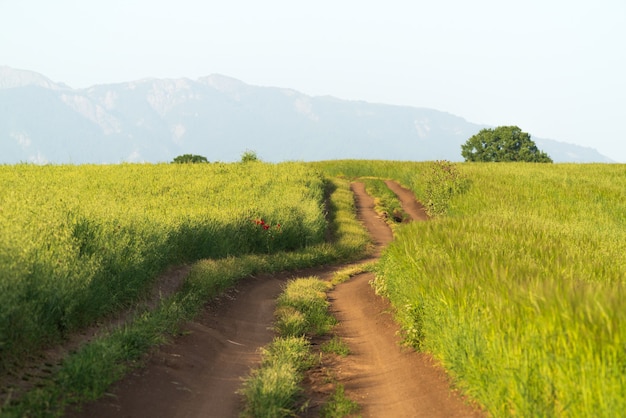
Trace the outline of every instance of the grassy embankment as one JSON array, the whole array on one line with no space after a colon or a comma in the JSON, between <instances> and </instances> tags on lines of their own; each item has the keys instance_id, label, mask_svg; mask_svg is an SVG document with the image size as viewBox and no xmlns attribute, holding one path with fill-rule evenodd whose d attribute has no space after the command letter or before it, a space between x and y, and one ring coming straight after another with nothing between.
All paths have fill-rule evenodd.
<instances>
[{"instance_id":1,"label":"grassy embankment","mask_svg":"<svg viewBox=\"0 0 626 418\"><path fill-rule=\"evenodd\" d=\"M8 416L61 414L66 404L99 397L109 384L121 376L149 347L162 341L175 332L181 322L194 316L206 301L245 276L259 272L292 269L359 257L366 250L367 236L353 216L353 200L345 182L327 183L320 174L301 164L254 164L81 166L3 166L0 172L3 182L0 227L7 239L0 248L2 299L0 321L3 368L9 370L24 358L23 353L36 353L40 347L62 340L66 334L124 307L137 306L157 274L169 265L209 257L213 258L197 262L179 292L161 302L155 310L139 309L133 321L98 338L65 360L59 367L51 366L51 378L16 401L11 401L11 388L7 388L2 414ZM324 220L324 192L331 192L331 225ZM335 238L334 244L322 241L328 225Z\"/></svg>"},{"instance_id":2,"label":"grassy embankment","mask_svg":"<svg viewBox=\"0 0 626 418\"><path fill-rule=\"evenodd\" d=\"M466 191L452 196L445 214L430 222L402 226L380 262L376 286L392 300L409 342L418 349L433 353L453 376L458 386L484 406L494 416L531 416L614 417L626 410L626 314L623 308L626 271L626 166L620 165L457 164L459 171L468 181ZM392 163L344 163L333 168L347 175L376 175L396 178L414 190L419 198L426 202L430 165L422 163Z\"/></svg>"}]
</instances>

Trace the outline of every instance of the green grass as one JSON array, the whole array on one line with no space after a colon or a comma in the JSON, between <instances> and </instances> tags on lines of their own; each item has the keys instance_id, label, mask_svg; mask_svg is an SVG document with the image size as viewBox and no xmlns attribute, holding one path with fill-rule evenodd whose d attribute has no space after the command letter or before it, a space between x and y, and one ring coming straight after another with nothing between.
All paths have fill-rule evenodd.
<instances>
[{"instance_id":1,"label":"green grass","mask_svg":"<svg viewBox=\"0 0 626 418\"><path fill-rule=\"evenodd\" d=\"M374 285L377 290L391 298L404 329L406 340L418 349L434 353L464 391L483 405L494 416L616 416L626 409L626 331L623 305L626 270L626 166L597 164L553 164L457 164L462 188L451 194L433 183L432 163L360 161L318 162L325 173L353 178L372 176L395 179L412 189L425 204L432 195L444 195L445 204L434 221L399 227L395 241L384 254Z\"/></svg>"},{"instance_id":2,"label":"green grass","mask_svg":"<svg viewBox=\"0 0 626 418\"><path fill-rule=\"evenodd\" d=\"M354 401L346 397L344 387L343 385L339 384L335 386L335 390L327 403L322 408L319 415L324 418L341 418L354 415L360 410L360 406Z\"/></svg>"},{"instance_id":3,"label":"green grass","mask_svg":"<svg viewBox=\"0 0 626 418\"><path fill-rule=\"evenodd\" d=\"M375 209L378 214L393 228L396 224L401 223L407 220L408 216L404 211L399 200L394 192L390 190L382 179L376 178L362 177L357 180L364 183L367 193L375 199Z\"/></svg>"},{"instance_id":4,"label":"green grass","mask_svg":"<svg viewBox=\"0 0 626 418\"><path fill-rule=\"evenodd\" d=\"M372 262L363 263L343 268L335 272L331 280L331 284L334 286L342 283L348 280L354 276L360 274L364 272L375 272L376 261L370 261Z\"/></svg>"},{"instance_id":5,"label":"green grass","mask_svg":"<svg viewBox=\"0 0 626 418\"><path fill-rule=\"evenodd\" d=\"M53 374L50 384L32 391L21 401L3 407L2 416L45 416L61 414L65 404L101 396L104 388L128 370L148 347L175 333L180 322L196 314L207 299L249 274L357 259L367 251L368 235L354 218L353 198L348 188L349 179L365 176L396 179L424 202L429 193L428 176L432 163L357 161L310 163L305 169L343 178L327 183L318 175L303 174L293 195L281 189L271 192L274 177L293 182L292 166L251 164L271 174L244 172L240 165L201 165L215 170L205 177L199 167L170 172L170 176L192 183L166 190L167 176L158 174L158 167L84 168L85 177L72 168L19 166L0 168L0 233L7 238L0 247L0 288L3 361L20 346L33 347L55 341L79 325L80 307L104 290L114 292L109 311L134 304L161 268L184 255L185 236L189 238L191 253L202 259L204 251L216 251L217 259L197 262L183 290L137 320L81 349ZM458 386L494 416L616 416L626 409L626 314L623 306L626 271L626 166L616 165L456 164L468 189L447 197L446 212L428 223L401 225L377 269L375 288L393 301L407 341L420 350L431 352L446 368ZM311 199L311 211L300 212L282 202L276 204L310 223L295 221L288 252L270 244L253 220L262 218L272 227L290 217L270 209L282 191L298 200ZM211 200L219 188L197 193L198 182L222 179L234 174L246 179L248 190L264 202L245 212L223 206L232 196ZM230 253L225 239L208 246L206 239L213 217L222 219L225 236L244 237L257 233L252 254ZM326 228L315 228L324 209L329 211L328 231L335 240L333 244L321 242ZM98 198L84 200L79 193L96 177L108 179L89 192ZM332 191L332 200L325 209L319 195ZM110 312L94 304L91 318ZM150 262L165 250L172 257ZM145 182L144 193L127 193ZM15 330L24 330L13 339L5 337ZM99 174L120 169L121 176ZM312 233L298 234L308 224ZM92 276L75 276L78 270ZM219 216L202 210L216 209ZM40 191L55 190L54 196Z\"/></svg>"},{"instance_id":6,"label":"green grass","mask_svg":"<svg viewBox=\"0 0 626 418\"><path fill-rule=\"evenodd\" d=\"M326 300L326 291L330 288L330 284L313 277L303 278L290 282L278 298L276 312L275 329L280 335L289 336L326 335L336 323L333 317L328 314L328 308L329 304Z\"/></svg>"},{"instance_id":7,"label":"green grass","mask_svg":"<svg viewBox=\"0 0 626 418\"><path fill-rule=\"evenodd\" d=\"M138 360L150 347L175 335L184 321L191 319L200 311L207 301L216 296L239 280L257 273L290 270L335 262L352 260L362 257L366 252L369 244L368 237L354 216L354 205L347 182L339 180L330 183L327 189L330 193L331 220L329 224L335 238L335 242L318 244L290 252L277 252L273 254L254 254L218 259L205 259L195 263L181 291L162 301L156 309L139 314L134 321L103 335L68 357L46 382L17 399L0 406L0 415L4 417L41 416L61 416L68 405L100 397L109 385L136 366Z\"/></svg>"},{"instance_id":8,"label":"green grass","mask_svg":"<svg viewBox=\"0 0 626 418\"><path fill-rule=\"evenodd\" d=\"M301 396L304 391L302 387L302 372L314 366L317 360L308 342L312 338L328 334L337 322L328 311L328 304L325 294L336 284L345 281L349 276L362 272L364 267L346 267L335 273L332 281L323 281L316 277L299 278L289 281L277 300L274 327L278 336L268 347L262 350L262 362L259 368L253 370L245 380L240 393L244 396L245 408L242 416L251 417L278 417L295 416L300 412L306 410L309 402ZM358 405L346 397L342 385L337 385L336 391L324 407L322 416L341 417L358 410ZM345 356L349 354L349 347L334 335L329 341L320 348L320 356L325 352Z\"/></svg>"},{"instance_id":9,"label":"green grass","mask_svg":"<svg viewBox=\"0 0 626 418\"><path fill-rule=\"evenodd\" d=\"M350 354L350 348L346 343L336 336L333 336L330 340L321 345L320 350L323 353L332 353L344 357Z\"/></svg>"},{"instance_id":10,"label":"green grass","mask_svg":"<svg viewBox=\"0 0 626 418\"><path fill-rule=\"evenodd\" d=\"M459 168L472 184L468 191L451 199L448 215L427 223L414 224L401 228L380 262L375 287L391 298L405 331L405 338L417 348L434 354L464 391L479 402L494 416L580 416L609 417L618 415L626 409L626 312L623 308L626 271L626 166L615 165L459 164Z\"/></svg>"},{"instance_id":11,"label":"green grass","mask_svg":"<svg viewBox=\"0 0 626 418\"><path fill-rule=\"evenodd\" d=\"M314 361L310 353L308 340L303 337L282 337L275 339L272 343L262 350L262 362L260 366L252 371L246 379L240 392L246 400L246 406L242 414L243 417L286 417L294 415L294 410L302 391L300 384L303 371L310 367Z\"/></svg>"},{"instance_id":12,"label":"green grass","mask_svg":"<svg viewBox=\"0 0 626 418\"><path fill-rule=\"evenodd\" d=\"M313 357L308 346L310 336L326 334L335 323L334 319L328 312L328 304L325 291L329 290L330 284L315 277L292 279L278 298L275 314L275 329L279 337L267 348L262 351L262 363L245 379L243 387L240 391L246 401L243 416L258 417L281 417L292 416L297 413L301 389L302 372L314 365Z\"/></svg>"},{"instance_id":13,"label":"green grass","mask_svg":"<svg viewBox=\"0 0 626 418\"><path fill-rule=\"evenodd\" d=\"M0 263L0 374L13 363L47 345L60 341L68 334L122 308L134 305L145 293L157 275L170 265L192 262L198 259L291 251L323 243L327 222L324 217L324 200L327 184L321 173L300 163L260 164L135 164L92 166L36 166L30 165L0 166Z\"/></svg>"}]
</instances>

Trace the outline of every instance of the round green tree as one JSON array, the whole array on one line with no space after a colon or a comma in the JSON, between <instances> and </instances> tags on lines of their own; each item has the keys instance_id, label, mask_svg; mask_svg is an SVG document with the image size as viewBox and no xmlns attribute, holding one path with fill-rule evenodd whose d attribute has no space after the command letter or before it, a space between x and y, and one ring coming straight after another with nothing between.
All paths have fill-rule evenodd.
<instances>
[{"instance_id":1,"label":"round green tree","mask_svg":"<svg viewBox=\"0 0 626 418\"><path fill-rule=\"evenodd\" d=\"M461 146L462 154L466 161L471 162L534 162L551 163L552 159L544 152L538 149L536 145L528 133L522 132L520 128L516 126L501 126L493 129L483 129L477 134L468 139L466 143Z\"/></svg>"},{"instance_id":2,"label":"round green tree","mask_svg":"<svg viewBox=\"0 0 626 418\"><path fill-rule=\"evenodd\" d=\"M199 155L189 154L186 154L175 157L172 163L186 164L187 163L208 163L208 159L206 157Z\"/></svg>"}]
</instances>

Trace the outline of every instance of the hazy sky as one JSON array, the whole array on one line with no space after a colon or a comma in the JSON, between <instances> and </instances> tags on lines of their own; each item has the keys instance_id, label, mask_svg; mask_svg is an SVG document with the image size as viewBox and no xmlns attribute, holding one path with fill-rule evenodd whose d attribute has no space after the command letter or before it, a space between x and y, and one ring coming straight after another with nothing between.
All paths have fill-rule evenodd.
<instances>
[{"instance_id":1,"label":"hazy sky","mask_svg":"<svg viewBox=\"0 0 626 418\"><path fill-rule=\"evenodd\" d=\"M517 125L534 137L547 138L593 147L616 161L626 162L626 0L428 0L317 0L308 2L289 0L174 0L0 0L0 64L39 72L53 80L78 88L105 83L129 81L148 77L195 78L217 73L237 78L249 84L292 88L310 95L330 95L344 99L433 108L460 116L472 122L493 125Z\"/></svg>"}]
</instances>

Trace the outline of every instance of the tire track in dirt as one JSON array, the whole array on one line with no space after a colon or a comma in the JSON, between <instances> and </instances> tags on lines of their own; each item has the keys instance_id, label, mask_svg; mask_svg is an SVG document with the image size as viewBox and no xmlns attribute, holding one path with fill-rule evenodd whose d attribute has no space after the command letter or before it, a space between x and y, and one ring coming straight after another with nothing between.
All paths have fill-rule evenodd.
<instances>
[{"instance_id":1,"label":"tire track in dirt","mask_svg":"<svg viewBox=\"0 0 626 418\"><path fill-rule=\"evenodd\" d=\"M284 283L291 278L314 275L326 280L343 265L252 277L243 281L225 295L210 304L200 317L186 325L181 336L154 351L142 367L113 385L104 397L66 414L71 417L237 417L242 409L242 397L235 392L241 387L241 380L260 360L258 349L271 341L275 334L271 329L276 298L282 290ZM333 312L340 321L337 333L351 346L352 354L336 364L336 374L345 386L347 395L356 400L362 407L360 414L365 417L435 417L480 416L476 411L467 406L455 392L451 391L444 372L426 356L401 347L397 335L398 328L391 317L389 303L375 295L368 283L372 276L362 274L335 288L329 295ZM352 187L359 217L370 232L376 247L375 258L393 238L390 229L374 212L372 198L367 195L362 183L353 183ZM411 198L399 197L405 202L415 201L408 190ZM317 412L315 406L306 415Z\"/></svg>"},{"instance_id":2,"label":"tire track in dirt","mask_svg":"<svg viewBox=\"0 0 626 418\"><path fill-rule=\"evenodd\" d=\"M429 356L402 346L397 325L393 320L389 304L373 292L369 282L375 277L372 273L360 275L331 292L332 313L340 322L335 333L350 346L351 354L344 359L339 359L335 366L337 380L344 385L346 395L357 402L361 407L360 415L364 417L477 417L481 415L465 404L459 395L451 390L449 382L444 372L437 368Z\"/></svg>"},{"instance_id":3,"label":"tire track in dirt","mask_svg":"<svg viewBox=\"0 0 626 418\"><path fill-rule=\"evenodd\" d=\"M329 294L331 312L340 323L333 332L350 347L351 353L346 357L333 356L325 367L330 368L314 377L312 383L328 396L328 385L319 384L329 374L344 386L346 396L358 403L361 408L359 415L363 417L482 417L481 412L465 403L461 396L451 389L450 382L442 368L437 366L430 356L402 346L398 333L399 327L393 319L392 308L387 300L376 295L369 283L375 277L371 272L354 276L350 281L338 285ZM393 239L389 227L374 211L374 200L366 194L363 184L355 182L352 186L355 197L358 215L372 236L377 246L377 254ZM416 201L412 192L393 181L387 181L387 186L397 194L405 211L415 220L428 220L423 206ZM307 417L316 416L318 405L313 405L313 409L307 413Z\"/></svg>"},{"instance_id":4,"label":"tire track in dirt","mask_svg":"<svg viewBox=\"0 0 626 418\"><path fill-rule=\"evenodd\" d=\"M398 197L401 203L403 210L410 216L413 221L425 221L429 219L429 217L426 212L426 208L422 204L416 200L412 191L405 188L396 182L391 180L386 180L385 183L389 189L393 191Z\"/></svg>"},{"instance_id":5,"label":"tire track in dirt","mask_svg":"<svg viewBox=\"0 0 626 418\"><path fill-rule=\"evenodd\" d=\"M274 334L271 328L276 298L281 292L286 281L302 274L325 274L323 269L250 277L241 282L226 294L211 303L200 316L185 326L180 336L170 343L160 347L151 354L144 365L113 385L105 396L96 401L83 405L81 409L72 411L67 416L97 418L124 417L237 417L242 408L242 397L235 392L241 387L241 379L260 361L259 348L272 341Z\"/></svg>"}]
</instances>

